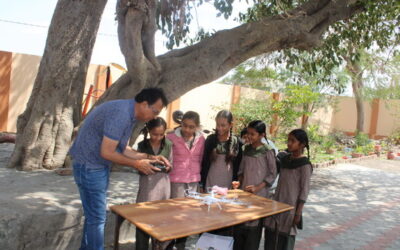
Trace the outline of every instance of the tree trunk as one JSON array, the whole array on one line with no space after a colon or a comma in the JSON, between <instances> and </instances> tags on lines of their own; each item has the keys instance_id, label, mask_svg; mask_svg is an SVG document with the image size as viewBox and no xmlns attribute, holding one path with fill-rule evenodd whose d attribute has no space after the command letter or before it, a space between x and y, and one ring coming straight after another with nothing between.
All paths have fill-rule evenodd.
<instances>
[{"instance_id":1,"label":"tree trunk","mask_svg":"<svg viewBox=\"0 0 400 250\"><path fill-rule=\"evenodd\" d=\"M308 114L313 114L315 111L316 107L316 103L314 101L313 103L307 104L306 103L303 107L303 112L310 113ZM309 120L310 116L306 114L303 114L301 122L301 127L304 131L305 130L307 129L309 124Z\"/></svg>"},{"instance_id":2,"label":"tree trunk","mask_svg":"<svg viewBox=\"0 0 400 250\"><path fill-rule=\"evenodd\" d=\"M347 65L346 66L351 76L353 94L354 94L357 113L356 133L363 132L364 128L364 121L365 113L363 103L363 89L362 70L360 65L358 61L345 60L347 61Z\"/></svg>"},{"instance_id":3,"label":"tree trunk","mask_svg":"<svg viewBox=\"0 0 400 250\"><path fill-rule=\"evenodd\" d=\"M192 89L217 79L242 62L257 55L287 48L310 49L320 44L323 32L336 21L350 18L354 13L362 11L362 6L356 5L356 0L312 0L284 15L263 18L256 22L244 24L232 29L220 31L194 45L181 49L173 50L156 58L154 54L154 23L155 4L154 0L141 0L133 1L119 0L117 6L118 31L121 50L126 58L128 72L117 80L105 93L96 104L97 105L107 100L133 98L142 88L152 86L163 88L170 102ZM77 115L75 108L80 101L82 95L83 81L92 47L85 43L93 42L101 12L104 7L103 2L93 1L72 2L62 11L57 7L49 34L46 49L28 108L19 120L17 144L10 166L19 166L26 170L43 167L52 168L61 166L69 146L72 129L72 117ZM89 30L74 40L69 34L74 30ZM68 19L69 15L75 17L68 20L55 30L56 20ZM57 48L63 48L69 52L65 61L65 52L61 53ZM65 14L63 11L74 9L74 13ZM49 92L56 89L53 94L49 97ZM60 0L59 4L70 1ZM89 56L81 56L85 51ZM83 62L79 66L76 62ZM63 73L58 73L61 68ZM136 131L142 126L137 126Z\"/></svg>"},{"instance_id":4,"label":"tree trunk","mask_svg":"<svg viewBox=\"0 0 400 250\"><path fill-rule=\"evenodd\" d=\"M306 130L308 126L309 116L305 114L302 115L301 125L301 129Z\"/></svg>"},{"instance_id":5,"label":"tree trunk","mask_svg":"<svg viewBox=\"0 0 400 250\"><path fill-rule=\"evenodd\" d=\"M357 74L353 80L352 78L352 83L353 93L355 98L357 113L357 120L356 131L359 132L363 132L364 128L364 121L365 113L363 103L363 96L362 92L363 84L361 74Z\"/></svg>"},{"instance_id":6,"label":"tree trunk","mask_svg":"<svg viewBox=\"0 0 400 250\"><path fill-rule=\"evenodd\" d=\"M69 148L73 129L81 120L81 106L87 70L103 10L107 1L103 0L94 1L90 0L59 0L56 7L48 33L45 50L26 110L18 117L16 145L8 166L15 167L20 170L32 170L41 168L52 169L62 166Z\"/></svg>"}]
</instances>

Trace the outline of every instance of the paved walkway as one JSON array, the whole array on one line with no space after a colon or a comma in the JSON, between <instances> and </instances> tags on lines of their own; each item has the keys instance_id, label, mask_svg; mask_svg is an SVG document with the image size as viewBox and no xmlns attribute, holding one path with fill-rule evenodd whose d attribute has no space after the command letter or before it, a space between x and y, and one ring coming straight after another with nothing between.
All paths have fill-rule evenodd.
<instances>
[{"instance_id":1,"label":"paved walkway","mask_svg":"<svg viewBox=\"0 0 400 250\"><path fill-rule=\"evenodd\" d=\"M300 231L296 243L296 249L400 249L400 161L376 160L371 160L350 164L342 164L326 168L315 169L312 178L312 188L304 210L304 230ZM0 174L1 190L10 190L0 193L0 218L4 218L5 212L9 217L12 211L18 214L18 218L34 207L36 211L45 211L49 208L74 211L79 210L79 201L76 188L71 177L60 177L49 171L42 171L27 173L3 168L12 150L12 145L0 144ZM133 202L137 191L138 179L136 174L130 173L112 172L109 196L109 204L114 204L126 202ZM76 221L71 221L69 236L66 230L60 237L71 242L80 236L80 228L76 226ZM190 238L188 243L189 249L194 249L197 236ZM133 249L133 243L120 244L122 250ZM43 237L35 234L35 230L25 231L25 239L30 234L34 237ZM108 225L108 237L112 237L113 227ZM67 247L61 249L76 249L75 245L63 244ZM12 237L0 238L4 240L11 240ZM108 245L106 249L112 249L112 245ZM133 231L128 235L133 237ZM35 249L33 244L31 249Z\"/></svg>"},{"instance_id":2,"label":"paved walkway","mask_svg":"<svg viewBox=\"0 0 400 250\"><path fill-rule=\"evenodd\" d=\"M312 188L304 212L305 228L298 236L295 249L400 249L400 161L372 160L351 164L343 164L333 167L320 169L316 169L312 178Z\"/></svg>"}]
</instances>

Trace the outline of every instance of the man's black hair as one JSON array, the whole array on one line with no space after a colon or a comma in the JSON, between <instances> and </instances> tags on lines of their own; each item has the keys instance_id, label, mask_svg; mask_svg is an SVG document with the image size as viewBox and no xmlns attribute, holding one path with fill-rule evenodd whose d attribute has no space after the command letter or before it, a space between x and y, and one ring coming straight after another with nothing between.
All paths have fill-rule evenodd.
<instances>
[{"instance_id":1,"label":"man's black hair","mask_svg":"<svg viewBox=\"0 0 400 250\"><path fill-rule=\"evenodd\" d=\"M163 106L167 106L168 102L168 101L163 90L160 88L145 88L135 96L135 101L139 103L146 101L150 105L152 105L160 99L162 100Z\"/></svg>"}]
</instances>

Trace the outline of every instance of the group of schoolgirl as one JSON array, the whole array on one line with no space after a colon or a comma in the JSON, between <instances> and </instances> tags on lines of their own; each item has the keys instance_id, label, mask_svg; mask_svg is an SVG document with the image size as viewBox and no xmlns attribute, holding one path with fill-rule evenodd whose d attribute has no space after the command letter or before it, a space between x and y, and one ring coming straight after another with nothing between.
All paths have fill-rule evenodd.
<instances>
[{"instance_id":1,"label":"group of schoolgirl","mask_svg":"<svg viewBox=\"0 0 400 250\"><path fill-rule=\"evenodd\" d=\"M148 122L144 130L144 140L138 144L138 151L153 155L162 155L170 160L173 168L150 175L140 175L137 202L150 201L184 197L186 190L190 190L203 192L216 185L221 187L240 188L251 193L292 205L296 209L262 220L251 221L231 228L214 232L218 234L234 236L234 250L249 249L258 250L263 227L265 230L265 249L293 249L297 230L302 224L301 216L303 207L308 195L312 170L312 166L308 158L303 155L304 148L309 149L307 134L304 130L298 129L291 131L288 136L287 150L278 154L280 175L274 197L270 196L269 189L277 177L276 153L266 139L266 124L259 120L253 121L248 124L245 135L240 138L232 134L233 118L231 111L223 110L216 115L216 128L214 133L205 138L200 129L200 116L195 112L189 111L184 114L180 122L180 126L170 133L166 134L167 127L165 121L159 117ZM152 243L153 249L170 249L174 246L178 249L185 249L186 237L169 242L159 242L153 239ZM148 249L150 236L137 228L136 237L136 250ZM276 229L279 233L277 237Z\"/></svg>"}]
</instances>

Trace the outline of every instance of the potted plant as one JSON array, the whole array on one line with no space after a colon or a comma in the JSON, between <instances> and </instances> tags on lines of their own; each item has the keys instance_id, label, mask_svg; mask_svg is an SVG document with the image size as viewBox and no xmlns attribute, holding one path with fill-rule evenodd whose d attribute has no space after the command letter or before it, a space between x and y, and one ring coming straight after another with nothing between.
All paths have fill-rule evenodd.
<instances>
[{"instance_id":1,"label":"potted plant","mask_svg":"<svg viewBox=\"0 0 400 250\"><path fill-rule=\"evenodd\" d=\"M372 143L368 143L367 145L363 146L363 151L364 155L371 155L375 154L374 148L374 144Z\"/></svg>"},{"instance_id":2,"label":"potted plant","mask_svg":"<svg viewBox=\"0 0 400 250\"><path fill-rule=\"evenodd\" d=\"M334 148L335 142L334 138L331 137L331 136L327 136L329 137L326 137L326 139L324 139L322 146L326 153L329 154L333 154L335 152Z\"/></svg>"},{"instance_id":3,"label":"potted plant","mask_svg":"<svg viewBox=\"0 0 400 250\"><path fill-rule=\"evenodd\" d=\"M389 150L387 154L387 158L388 160L392 160L396 157L395 153L391 150Z\"/></svg>"},{"instance_id":4,"label":"potted plant","mask_svg":"<svg viewBox=\"0 0 400 250\"><path fill-rule=\"evenodd\" d=\"M374 146L374 150L376 153L381 152L382 148L383 147L379 144L375 144Z\"/></svg>"},{"instance_id":5,"label":"potted plant","mask_svg":"<svg viewBox=\"0 0 400 250\"><path fill-rule=\"evenodd\" d=\"M352 153L352 158L358 158L363 156L363 152L364 150L362 146L357 146Z\"/></svg>"}]
</instances>

